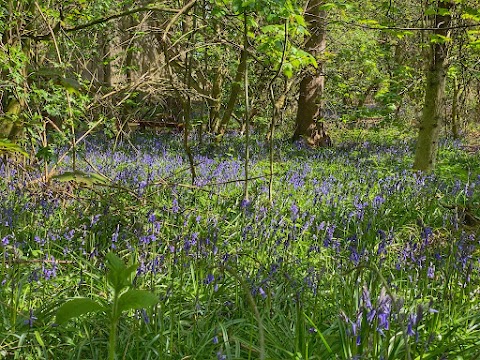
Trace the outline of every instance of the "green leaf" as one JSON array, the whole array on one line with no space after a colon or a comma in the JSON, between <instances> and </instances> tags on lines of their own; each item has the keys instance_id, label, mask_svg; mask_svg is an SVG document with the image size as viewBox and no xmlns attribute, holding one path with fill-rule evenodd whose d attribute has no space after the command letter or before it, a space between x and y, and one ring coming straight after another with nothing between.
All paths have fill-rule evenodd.
<instances>
[{"instance_id":1,"label":"green leaf","mask_svg":"<svg viewBox=\"0 0 480 360\"><path fill-rule=\"evenodd\" d=\"M287 78L291 78L293 75L293 68L292 64L288 63L285 63L283 67L283 72L284 74Z\"/></svg>"},{"instance_id":2,"label":"green leaf","mask_svg":"<svg viewBox=\"0 0 480 360\"><path fill-rule=\"evenodd\" d=\"M124 311L145 308L155 305L158 301L158 297L153 294L147 291L141 290L129 290L120 296L118 303L118 308L119 314Z\"/></svg>"},{"instance_id":3,"label":"green leaf","mask_svg":"<svg viewBox=\"0 0 480 360\"><path fill-rule=\"evenodd\" d=\"M118 292L127 287L131 284L130 275L138 268L138 264L133 264L127 267L122 260L118 256L111 252L106 255L107 262L107 266L110 270L107 276L108 281L117 292Z\"/></svg>"},{"instance_id":4,"label":"green leaf","mask_svg":"<svg viewBox=\"0 0 480 360\"><path fill-rule=\"evenodd\" d=\"M118 276L119 286L118 290L120 290L131 285L131 274L138 269L138 264L134 264L124 269L118 273Z\"/></svg>"},{"instance_id":5,"label":"green leaf","mask_svg":"<svg viewBox=\"0 0 480 360\"><path fill-rule=\"evenodd\" d=\"M470 48L474 49L475 50L480 50L480 40L478 40L470 42L467 46Z\"/></svg>"},{"instance_id":6,"label":"green leaf","mask_svg":"<svg viewBox=\"0 0 480 360\"><path fill-rule=\"evenodd\" d=\"M426 16L435 15L436 13L436 7L432 5L431 5L425 10L424 15Z\"/></svg>"},{"instance_id":7,"label":"green leaf","mask_svg":"<svg viewBox=\"0 0 480 360\"><path fill-rule=\"evenodd\" d=\"M76 318L87 313L91 312L95 312L104 311L105 309L101 304L94 300L87 298L75 298L66 302L59 307L56 314L56 322L61 325L71 319Z\"/></svg>"},{"instance_id":8,"label":"green leaf","mask_svg":"<svg viewBox=\"0 0 480 360\"><path fill-rule=\"evenodd\" d=\"M337 7L337 4L335 3L326 3L322 5L318 8L321 10L327 11L332 10L332 9Z\"/></svg>"},{"instance_id":9,"label":"green leaf","mask_svg":"<svg viewBox=\"0 0 480 360\"><path fill-rule=\"evenodd\" d=\"M450 37L437 34L433 34L430 39L430 41L431 43L440 44L448 43L452 41L452 40Z\"/></svg>"},{"instance_id":10,"label":"green leaf","mask_svg":"<svg viewBox=\"0 0 480 360\"><path fill-rule=\"evenodd\" d=\"M106 184L109 182L107 178L101 175L97 174L89 174L79 171L74 171L72 172L65 172L61 174L55 175L53 178L61 182L66 182L71 181L79 183L84 183L88 185L101 184Z\"/></svg>"},{"instance_id":11,"label":"green leaf","mask_svg":"<svg viewBox=\"0 0 480 360\"><path fill-rule=\"evenodd\" d=\"M106 266L110 269L107 275L107 279L110 284L116 292L122 291L121 290L128 285L126 281L124 273L127 269L125 265L121 259L114 253L111 252L106 255Z\"/></svg>"},{"instance_id":12,"label":"green leaf","mask_svg":"<svg viewBox=\"0 0 480 360\"><path fill-rule=\"evenodd\" d=\"M69 93L74 94L79 94L79 90L81 86L79 82L75 79L69 78L61 78L60 81L60 85L62 85Z\"/></svg>"},{"instance_id":13,"label":"green leaf","mask_svg":"<svg viewBox=\"0 0 480 360\"><path fill-rule=\"evenodd\" d=\"M440 7L438 9L438 14L442 16L451 15L451 13L449 9Z\"/></svg>"},{"instance_id":14,"label":"green leaf","mask_svg":"<svg viewBox=\"0 0 480 360\"><path fill-rule=\"evenodd\" d=\"M40 333L36 330L35 332L34 330L34 334L36 339L38 343L41 347L45 347L45 344L42 338L41 337Z\"/></svg>"},{"instance_id":15,"label":"green leaf","mask_svg":"<svg viewBox=\"0 0 480 360\"><path fill-rule=\"evenodd\" d=\"M0 153L6 152L7 153L19 153L25 156L26 157L28 157L28 153L21 147L17 144L8 139L0 139Z\"/></svg>"},{"instance_id":16,"label":"green leaf","mask_svg":"<svg viewBox=\"0 0 480 360\"><path fill-rule=\"evenodd\" d=\"M52 147L48 145L47 146L43 146L39 147L39 149L36 154L36 158L41 159L39 160L49 161L53 159L54 155L54 151Z\"/></svg>"}]
</instances>

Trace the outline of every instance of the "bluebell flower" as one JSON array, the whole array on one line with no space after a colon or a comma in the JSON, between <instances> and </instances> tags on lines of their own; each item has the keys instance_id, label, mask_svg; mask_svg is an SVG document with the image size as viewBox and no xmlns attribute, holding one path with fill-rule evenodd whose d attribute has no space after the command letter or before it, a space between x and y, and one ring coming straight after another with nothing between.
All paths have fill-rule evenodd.
<instances>
[{"instance_id":1,"label":"bluebell flower","mask_svg":"<svg viewBox=\"0 0 480 360\"><path fill-rule=\"evenodd\" d=\"M383 196L379 195L375 196L372 202L372 207L375 209L377 209L385 202L385 198Z\"/></svg>"},{"instance_id":2,"label":"bluebell flower","mask_svg":"<svg viewBox=\"0 0 480 360\"><path fill-rule=\"evenodd\" d=\"M35 236L34 239L34 241L40 245L40 246L44 246L46 242L46 240L39 237L40 236Z\"/></svg>"},{"instance_id":3,"label":"bluebell flower","mask_svg":"<svg viewBox=\"0 0 480 360\"><path fill-rule=\"evenodd\" d=\"M9 245L11 237L12 239L13 237L13 235L6 235L1 241L1 245L5 247L5 246Z\"/></svg>"},{"instance_id":4,"label":"bluebell flower","mask_svg":"<svg viewBox=\"0 0 480 360\"><path fill-rule=\"evenodd\" d=\"M383 329L388 330L389 328L389 319L391 312L391 308L392 300L390 296L386 293L386 289L382 287L382 289L377 302L377 314L379 321L378 325L379 329Z\"/></svg>"},{"instance_id":5,"label":"bluebell flower","mask_svg":"<svg viewBox=\"0 0 480 360\"><path fill-rule=\"evenodd\" d=\"M156 221L156 216L154 212L151 212L149 216L148 217L148 222L153 223Z\"/></svg>"},{"instance_id":6,"label":"bluebell flower","mask_svg":"<svg viewBox=\"0 0 480 360\"><path fill-rule=\"evenodd\" d=\"M298 217L299 212L299 208L298 207L295 203L291 205L290 209L291 215L291 219L294 221L296 221Z\"/></svg>"},{"instance_id":7,"label":"bluebell flower","mask_svg":"<svg viewBox=\"0 0 480 360\"><path fill-rule=\"evenodd\" d=\"M365 306L368 310L371 310L373 307L371 302L370 295L369 291L366 285L364 285L362 291L362 299Z\"/></svg>"},{"instance_id":8,"label":"bluebell flower","mask_svg":"<svg viewBox=\"0 0 480 360\"><path fill-rule=\"evenodd\" d=\"M99 220L101 216L101 214L97 214L93 216L91 220L90 227L91 227L96 224Z\"/></svg>"},{"instance_id":9,"label":"bluebell flower","mask_svg":"<svg viewBox=\"0 0 480 360\"><path fill-rule=\"evenodd\" d=\"M435 278L434 277L435 269L435 265L430 265L428 268L427 273L427 277L431 279Z\"/></svg>"},{"instance_id":10,"label":"bluebell flower","mask_svg":"<svg viewBox=\"0 0 480 360\"><path fill-rule=\"evenodd\" d=\"M149 324L150 323L150 319L145 309L142 309L141 312L142 318L145 324Z\"/></svg>"},{"instance_id":11,"label":"bluebell flower","mask_svg":"<svg viewBox=\"0 0 480 360\"><path fill-rule=\"evenodd\" d=\"M243 209L247 208L251 203L251 201L248 201L250 200L244 198L244 200L243 198L240 204L240 207Z\"/></svg>"},{"instance_id":12,"label":"bluebell flower","mask_svg":"<svg viewBox=\"0 0 480 360\"><path fill-rule=\"evenodd\" d=\"M30 308L29 311L29 318L24 321L24 322L27 326L28 324L30 328L32 328L35 321L36 319L37 321L37 317L34 316L34 313L32 308Z\"/></svg>"},{"instance_id":13,"label":"bluebell flower","mask_svg":"<svg viewBox=\"0 0 480 360\"><path fill-rule=\"evenodd\" d=\"M49 280L52 278L56 277L57 271L57 267L55 259L52 255L50 260L48 257L44 263L43 261L42 270L45 280ZM52 267L47 267L46 265L47 261L50 262L51 266Z\"/></svg>"},{"instance_id":14,"label":"bluebell flower","mask_svg":"<svg viewBox=\"0 0 480 360\"><path fill-rule=\"evenodd\" d=\"M116 249L116 244L118 240L119 230L119 224L118 224L115 231L112 235L112 242L111 247L112 249Z\"/></svg>"},{"instance_id":15,"label":"bluebell flower","mask_svg":"<svg viewBox=\"0 0 480 360\"><path fill-rule=\"evenodd\" d=\"M175 196L175 199L174 197L172 203L172 207L171 211L175 214L178 213L180 209L178 204L178 200Z\"/></svg>"},{"instance_id":16,"label":"bluebell flower","mask_svg":"<svg viewBox=\"0 0 480 360\"><path fill-rule=\"evenodd\" d=\"M212 274L208 274L205 280L204 281L205 285L206 283L207 285L212 283L215 279L214 275Z\"/></svg>"},{"instance_id":17,"label":"bluebell flower","mask_svg":"<svg viewBox=\"0 0 480 360\"><path fill-rule=\"evenodd\" d=\"M377 313L375 309L371 309L368 313L366 318L368 323L371 324L374 320Z\"/></svg>"},{"instance_id":18,"label":"bluebell flower","mask_svg":"<svg viewBox=\"0 0 480 360\"><path fill-rule=\"evenodd\" d=\"M414 314L410 314L408 318L407 329L407 335L412 336L416 334L415 330L414 332L414 327L416 326L417 322L417 315L413 313Z\"/></svg>"},{"instance_id":19,"label":"bluebell flower","mask_svg":"<svg viewBox=\"0 0 480 360\"><path fill-rule=\"evenodd\" d=\"M259 293L262 297L263 298L265 299L267 296L267 295L262 287L259 287L258 292L259 290Z\"/></svg>"}]
</instances>

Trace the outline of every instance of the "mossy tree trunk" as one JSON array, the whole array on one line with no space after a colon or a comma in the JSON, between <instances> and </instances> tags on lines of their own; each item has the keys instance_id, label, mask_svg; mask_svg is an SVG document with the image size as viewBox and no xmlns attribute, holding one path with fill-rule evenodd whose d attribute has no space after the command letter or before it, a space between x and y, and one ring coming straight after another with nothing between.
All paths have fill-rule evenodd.
<instances>
[{"instance_id":1,"label":"mossy tree trunk","mask_svg":"<svg viewBox=\"0 0 480 360\"><path fill-rule=\"evenodd\" d=\"M429 54L429 63L426 76L425 97L421 121L417 140L417 144L413 169L428 172L432 171L435 166L436 157L440 132L442 124L442 116L445 96L445 83L448 66L448 55L449 45L447 39L448 33L452 18L450 12L454 7L453 1L440 1L437 9L437 13L434 17L433 21L434 35L431 39L431 44Z\"/></svg>"},{"instance_id":2,"label":"mossy tree trunk","mask_svg":"<svg viewBox=\"0 0 480 360\"><path fill-rule=\"evenodd\" d=\"M325 50L326 46L326 12L320 8L324 4L324 0L313 0L308 3L305 14L305 19L308 23L308 30L311 35L305 46L305 50L317 59L318 65L317 69L312 68L308 69L300 84L300 89L296 119L295 131L292 140L295 141L303 137L311 141L317 132L316 125L317 118L322 118L322 100L325 82L324 67L324 61L321 57Z\"/></svg>"},{"instance_id":3,"label":"mossy tree trunk","mask_svg":"<svg viewBox=\"0 0 480 360\"><path fill-rule=\"evenodd\" d=\"M246 70L247 60L247 55L244 49L243 51L242 49L239 63L237 68L235 77L233 83L232 83L228 102L220 122L214 125L213 132L219 134L223 134L227 128L229 123L238 98L241 91L241 86L244 76Z\"/></svg>"},{"instance_id":4,"label":"mossy tree trunk","mask_svg":"<svg viewBox=\"0 0 480 360\"><path fill-rule=\"evenodd\" d=\"M225 75L224 70L220 65L220 67L215 74L212 86L211 95L211 99L208 100L209 106L209 130L212 130L216 124L218 124L220 120L221 100L222 91L222 87Z\"/></svg>"}]
</instances>

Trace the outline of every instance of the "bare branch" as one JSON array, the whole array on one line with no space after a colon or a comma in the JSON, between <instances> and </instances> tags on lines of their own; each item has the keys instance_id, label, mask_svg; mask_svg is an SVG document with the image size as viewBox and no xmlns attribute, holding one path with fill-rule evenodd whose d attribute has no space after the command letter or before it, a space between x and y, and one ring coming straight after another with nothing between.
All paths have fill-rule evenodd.
<instances>
[{"instance_id":1,"label":"bare branch","mask_svg":"<svg viewBox=\"0 0 480 360\"><path fill-rule=\"evenodd\" d=\"M161 12L174 13L178 14L174 18L178 17L177 16L183 9L178 9L159 7L140 7L115 14L105 17L94 20L93 21L70 28L63 27L59 21L52 30L56 33L61 30L67 33L85 29L96 25L101 24L120 18L130 15L142 12ZM51 31L48 33L43 35L35 36L25 36L36 41L48 40L52 35Z\"/></svg>"}]
</instances>

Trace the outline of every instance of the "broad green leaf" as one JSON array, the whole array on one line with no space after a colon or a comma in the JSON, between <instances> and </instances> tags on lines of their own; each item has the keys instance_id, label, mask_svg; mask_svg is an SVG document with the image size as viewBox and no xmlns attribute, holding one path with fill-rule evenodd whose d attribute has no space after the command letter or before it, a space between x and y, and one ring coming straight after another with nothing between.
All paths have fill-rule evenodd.
<instances>
[{"instance_id":1,"label":"broad green leaf","mask_svg":"<svg viewBox=\"0 0 480 360\"><path fill-rule=\"evenodd\" d=\"M28 153L21 147L17 144L8 139L0 139L0 153L4 152L9 153L18 153L23 155L28 158Z\"/></svg>"},{"instance_id":2,"label":"broad green leaf","mask_svg":"<svg viewBox=\"0 0 480 360\"><path fill-rule=\"evenodd\" d=\"M88 185L99 184L106 184L109 182L107 178L101 175L97 174L89 174L79 171L73 171L71 172L66 172L57 175L53 177L55 179L61 182L66 182L71 181L79 183L84 183Z\"/></svg>"},{"instance_id":3,"label":"broad green leaf","mask_svg":"<svg viewBox=\"0 0 480 360\"><path fill-rule=\"evenodd\" d=\"M65 172L61 174L56 175L52 178L62 182L67 182L71 181L79 183L84 183L88 185L92 185L93 181L85 174L78 171L73 171L75 172Z\"/></svg>"},{"instance_id":4,"label":"broad green leaf","mask_svg":"<svg viewBox=\"0 0 480 360\"><path fill-rule=\"evenodd\" d=\"M120 291L126 287L130 286L131 282L130 278L132 273L138 268L138 264L133 264L127 267L126 267L124 263L118 256L113 253L108 253L106 257L107 259L107 267L109 268L109 272L107 275L107 279L108 281L116 291Z\"/></svg>"},{"instance_id":5,"label":"broad green leaf","mask_svg":"<svg viewBox=\"0 0 480 360\"><path fill-rule=\"evenodd\" d=\"M94 300L87 298L75 298L66 302L59 307L56 314L56 322L59 324L63 324L71 319L76 318L87 313L91 312L95 312L104 311L105 309L101 304Z\"/></svg>"},{"instance_id":6,"label":"broad green leaf","mask_svg":"<svg viewBox=\"0 0 480 360\"><path fill-rule=\"evenodd\" d=\"M110 284L116 292L120 292L123 288L127 286L125 279L125 274L124 274L127 269L125 265L121 259L116 255L111 252L106 255L106 266L110 269L107 275L107 279Z\"/></svg>"},{"instance_id":7,"label":"broad green leaf","mask_svg":"<svg viewBox=\"0 0 480 360\"><path fill-rule=\"evenodd\" d=\"M106 256L106 260L107 260L106 264L108 268L112 271L122 271L127 268L126 267L124 263L121 258L120 258L115 254L113 252L109 252Z\"/></svg>"},{"instance_id":8,"label":"broad green leaf","mask_svg":"<svg viewBox=\"0 0 480 360\"><path fill-rule=\"evenodd\" d=\"M131 274L138 269L138 264L134 264L122 270L121 274L119 274L120 278L119 280L121 281L123 286L121 288L126 287L131 285Z\"/></svg>"},{"instance_id":9,"label":"broad green leaf","mask_svg":"<svg viewBox=\"0 0 480 360\"><path fill-rule=\"evenodd\" d=\"M147 291L141 290L129 290L120 296L118 303L118 308L119 314L124 311L145 308L155 305L158 301L158 297L153 294Z\"/></svg>"},{"instance_id":10,"label":"broad green leaf","mask_svg":"<svg viewBox=\"0 0 480 360\"><path fill-rule=\"evenodd\" d=\"M92 179L93 183L98 184L107 184L111 181L109 179L104 176L100 174L92 173L94 174L89 174L89 178Z\"/></svg>"}]
</instances>

